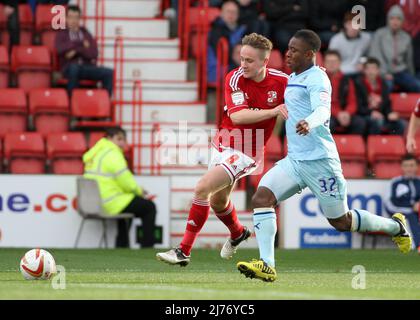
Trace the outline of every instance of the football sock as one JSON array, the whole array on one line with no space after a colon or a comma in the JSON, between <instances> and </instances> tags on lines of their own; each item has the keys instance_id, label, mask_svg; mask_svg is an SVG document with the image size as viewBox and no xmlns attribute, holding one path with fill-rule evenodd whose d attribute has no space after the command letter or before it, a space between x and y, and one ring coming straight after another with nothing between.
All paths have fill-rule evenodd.
<instances>
[{"instance_id":1,"label":"football sock","mask_svg":"<svg viewBox=\"0 0 420 320\"><path fill-rule=\"evenodd\" d=\"M232 202L230 200L229 203L227 207L223 210L219 212L215 212L216 216L220 220L226 225L229 230L231 234L231 239L236 239L240 237L241 236L244 229L243 225L239 222L237 215L236 210Z\"/></svg>"},{"instance_id":2,"label":"football sock","mask_svg":"<svg viewBox=\"0 0 420 320\"><path fill-rule=\"evenodd\" d=\"M196 239L204 224L208 218L210 210L210 205L208 200L202 200L194 198L190 210L184 235L180 245L180 248L185 255L189 256L192 248Z\"/></svg>"},{"instance_id":3,"label":"football sock","mask_svg":"<svg viewBox=\"0 0 420 320\"><path fill-rule=\"evenodd\" d=\"M271 208L255 208L253 216L254 228L257 240L260 253L260 258L264 261L270 266L273 267L275 266L274 250L274 244L275 236L277 229L275 209Z\"/></svg>"},{"instance_id":4,"label":"football sock","mask_svg":"<svg viewBox=\"0 0 420 320\"><path fill-rule=\"evenodd\" d=\"M385 218L369 212L365 210L353 209L355 210L351 210L352 216L352 220L351 231L364 232L372 232L381 231L386 233L392 236L399 234L401 230L400 228L400 224L394 220L389 218Z\"/></svg>"}]
</instances>

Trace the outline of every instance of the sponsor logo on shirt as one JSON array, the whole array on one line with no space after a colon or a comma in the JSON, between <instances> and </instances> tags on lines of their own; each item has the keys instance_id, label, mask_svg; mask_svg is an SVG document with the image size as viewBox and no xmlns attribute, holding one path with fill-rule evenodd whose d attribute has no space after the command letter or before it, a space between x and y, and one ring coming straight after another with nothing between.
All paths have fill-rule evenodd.
<instances>
[{"instance_id":1,"label":"sponsor logo on shirt","mask_svg":"<svg viewBox=\"0 0 420 320\"><path fill-rule=\"evenodd\" d=\"M244 103L245 99L244 95L242 91L236 91L231 94L232 100L232 102L236 105L240 105Z\"/></svg>"}]
</instances>

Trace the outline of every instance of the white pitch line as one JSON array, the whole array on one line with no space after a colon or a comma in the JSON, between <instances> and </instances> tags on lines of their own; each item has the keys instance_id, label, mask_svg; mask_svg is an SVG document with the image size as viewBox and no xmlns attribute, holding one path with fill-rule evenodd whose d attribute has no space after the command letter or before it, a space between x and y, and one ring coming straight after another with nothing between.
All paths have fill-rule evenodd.
<instances>
[{"instance_id":1,"label":"white pitch line","mask_svg":"<svg viewBox=\"0 0 420 320\"><path fill-rule=\"evenodd\" d=\"M137 285L119 284L81 283L79 284L68 284L67 288L74 287L108 289L140 290L143 289L159 291L170 291L198 293L207 293L220 294L221 290L213 289L194 288L179 286L155 285ZM285 298L308 299L322 299L329 300L346 299L344 300L353 299L365 299L370 300L381 299L377 297L365 297L361 298L356 296L346 297L348 296L341 297L330 295L320 294L312 294L300 292L276 292L272 291L265 291L261 294L264 298L268 296L275 298ZM223 293L228 293L234 296L240 296L241 292L230 290L223 290Z\"/></svg>"}]
</instances>

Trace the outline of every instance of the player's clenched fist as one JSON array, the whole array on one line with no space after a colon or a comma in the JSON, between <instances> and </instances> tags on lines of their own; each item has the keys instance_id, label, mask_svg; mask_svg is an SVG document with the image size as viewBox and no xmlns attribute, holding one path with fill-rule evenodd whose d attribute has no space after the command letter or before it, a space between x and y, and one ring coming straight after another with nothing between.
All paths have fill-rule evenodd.
<instances>
[{"instance_id":1,"label":"player's clenched fist","mask_svg":"<svg viewBox=\"0 0 420 320\"><path fill-rule=\"evenodd\" d=\"M297 133L304 136L308 134L309 132L309 124L304 120L300 120L296 125L296 133Z\"/></svg>"},{"instance_id":2,"label":"player's clenched fist","mask_svg":"<svg viewBox=\"0 0 420 320\"><path fill-rule=\"evenodd\" d=\"M417 150L416 140L414 138L408 137L407 136L406 148L408 153L415 153L413 152Z\"/></svg>"},{"instance_id":3,"label":"player's clenched fist","mask_svg":"<svg viewBox=\"0 0 420 320\"><path fill-rule=\"evenodd\" d=\"M281 115L285 121L286 120L288 119L288 112L285 104L281 104L281 105L276 106L273 110L276 116Z\"/></svg>"}]
</instances>

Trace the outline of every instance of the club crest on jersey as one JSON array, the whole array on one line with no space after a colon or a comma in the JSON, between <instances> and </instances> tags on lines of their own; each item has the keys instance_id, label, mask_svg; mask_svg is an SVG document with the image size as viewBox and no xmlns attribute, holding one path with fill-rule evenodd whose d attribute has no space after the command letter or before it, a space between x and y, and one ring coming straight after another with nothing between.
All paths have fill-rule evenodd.
<instances>
[{"instance_id":1,"label":"club crest on jersey","mask_svg":"<svg viewBox=\"0 0 420 320\"><path fill-rule=\"evenodd\" d=\"M276 106L278 103L277 92L275 91L268 91L267 94L268 95L267 100L267 104L270 106Z\"/></svg>"}]
</instances>

